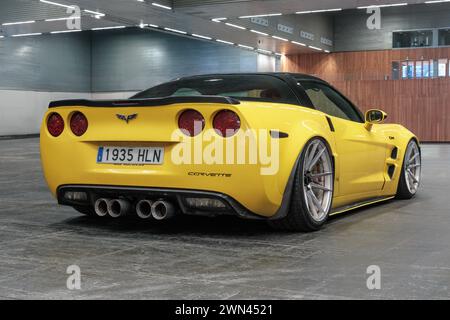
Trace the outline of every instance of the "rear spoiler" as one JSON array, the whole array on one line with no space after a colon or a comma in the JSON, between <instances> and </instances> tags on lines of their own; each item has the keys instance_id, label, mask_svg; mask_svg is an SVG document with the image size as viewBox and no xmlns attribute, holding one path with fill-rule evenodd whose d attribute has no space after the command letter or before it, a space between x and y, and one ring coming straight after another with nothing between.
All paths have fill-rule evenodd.
<instances>
[{"instance_id":1,"label":"rear spoiler","mask_svg":"<svg viewBox=\"0 0 450 320\"><path fill-rule=\"evenodd\" d=\"M235 105L241 104L239 100L233 98L220 96L183 96L179 97L166 97L162 98L140 99L116 100L85 100L81 99L77 100L66 100L54 101L49 104L49 108L65 107L72 106L95 107L141 107L160 106L184 103L213 103Z\"/></svg>"}]
</instances>

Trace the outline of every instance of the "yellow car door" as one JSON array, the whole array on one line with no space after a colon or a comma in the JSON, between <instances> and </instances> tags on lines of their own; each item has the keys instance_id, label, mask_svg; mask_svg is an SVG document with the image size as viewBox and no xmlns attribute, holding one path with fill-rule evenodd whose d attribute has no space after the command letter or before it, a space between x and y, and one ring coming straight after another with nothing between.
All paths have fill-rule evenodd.
<instances>
[{"instance_id":1,"label":"yellow car door","mask_svg":"<svg viewBox=\"0 0 450 320\"><path fill-rule=\"evenodd\" d=\"M335 205L344 205L348 203L377 196L382 189L385 181L383 172L386 158L386 144L374 131L367 128L363 117L357 109L341 94L325 83L313 80L311 81L302 81L301 84L316 109L325 113L328 117L331 128L334 132L336 152L335 159L336 163L335 190Z\"/></svg>"},{"instance_id":2,"label":"yellow car door","mask_svg":"<svg viewBox=\"0 0 450 320\"><path fill-rule=\"evenodd\" d=\"M375 132L367 130L363 123L342 119L337 117L330 117L332 121L335 131L335 140L338 160L336 161L339 166L339 173L337 177L339 185L339 194L337 196L352 198L348 200L376 196L382 189L385 181L383 171L385 166L386 156L386 146L384 142L380 141Z\"/></svg>"}]
</instances>

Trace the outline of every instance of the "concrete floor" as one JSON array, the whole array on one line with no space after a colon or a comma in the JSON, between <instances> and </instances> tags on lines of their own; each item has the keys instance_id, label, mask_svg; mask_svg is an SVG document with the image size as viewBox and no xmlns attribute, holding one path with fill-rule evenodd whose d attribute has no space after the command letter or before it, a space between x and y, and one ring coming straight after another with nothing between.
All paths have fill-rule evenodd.
<instances>
[{"instance_id":1,"label":"concrete floor","mask_svg":"<svg viewBox=\"0 0 450 320\"><path fill-rule=\"evenodd\" d=\"M116 221L91 219L81 216L70 208L58 206L48 192L40 169L38 139L0 141L0 299L85 299L129 298L134 299L337 299L349 298L392 299L450 299L450 218L449 205L450 145L427 145L423 147L423 183L419 194L413 201L393 201L332 219L322 231L312 234L275 233L263 223L233 219L185 218L165 224L148 223L132 219ZM70 265L77 265L81 268L82 288L78 292L66 289L66 268ZM368 265L378 265L381 269L381 290L368 290L366 284Z\"/></svg>"}]
</instances>

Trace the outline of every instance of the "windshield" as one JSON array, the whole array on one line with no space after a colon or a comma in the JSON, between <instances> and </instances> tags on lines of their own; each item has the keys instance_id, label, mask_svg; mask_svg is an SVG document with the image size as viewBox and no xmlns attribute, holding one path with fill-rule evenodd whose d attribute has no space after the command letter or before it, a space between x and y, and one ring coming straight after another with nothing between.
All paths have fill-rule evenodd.
<instances>
[{"instance_id":1,"label":"windshield","mask_svg":"<svg viewBox=\"0 0 450 320\"><path fill-rule=\"evenodd\" d=\"M220 75L216 76L202 76L182 79L162 84L139 93L130 99L140 99L187 96L199 96L206 95L231 97L239 100L272 102L281 103L298 104L296 96L285 82L276 77L267 75Z\"/></svg>"}]
</instances>

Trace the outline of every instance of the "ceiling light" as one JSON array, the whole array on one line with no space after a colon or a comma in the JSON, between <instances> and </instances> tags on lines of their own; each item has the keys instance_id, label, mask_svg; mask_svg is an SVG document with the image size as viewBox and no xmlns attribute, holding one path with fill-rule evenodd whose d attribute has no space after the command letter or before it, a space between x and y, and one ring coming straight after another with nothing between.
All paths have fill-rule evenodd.
<instances>
[{"instance_id":1,"label":"ceiling light","mask_svg":"<svg viewBox=\"0 0 450 320\"><path fill-rule=\"evenodd\" d=\"M212 40L212 38L210 37L205 36L197 34L192 34L193 37L195 37L207 40Z\"/></svg>"},{"instance_id":2,"label":"ceiling light","mask_svg":"<svg viewBox=\"0 0 450 320\"><path fill-rule=\"evenodd\" d=\"M225 44L234 45L234 43L232 42L227 41L218 39L216 39L216 43L217 42Z\"/></svg>"},{"instance_id":3,"label":"ceiling light","mask_svg":"<svg viewBox=\"0 0 450 320\"><path fill-rule=\"evenodd\" d=\"M164 30L177 33L183 34L187 34L187 32L175 29L169 28L164 28Z\"/></svg>"},{"instance_id":4,"label":"ceiling light","mask_svg":"<svg viewBox=\"0 0 450 320\"><path fill-rule=\"evenodd\" d=\"M367 6L357 7L357 9L361 9L374 8L379 8L390 7L405 6L409 4L407 3L396 3L398 4L393 4L377 5L373 5Z\"/></svg>"},{"instance_id":5,"label":"ceiling light","mask_svg":"<svg viewBox=\"0 0 450 320\"><path fill-rule=\"evenodd\" d=\"M147 25L153 28L159 28L159 26L157 26L159 25L149 24Z\"/></svg>"},{"instance_id":6,"label":"ceiling light","mask_svg":"<svg viewBox=\"0 0 450 320\"><path fill-rule=\"evenodd\" d=\"M113 26L111 27L106 27L92 28L91 30L95 31L102 30L106 30L119 29L123 29L127 27L125 26Z\"/></svg>"},{"instance_id":7,"label":"ceiling light","mask_svg":"<svg viewBox=\"0 0 450 320\"><path fill-rule=\"evenodd\" d=\"M74 8L74 6L73 6L62 4L55 2L43 0L40 0L41 3L45 3L51 5L58 6L66 8Z\"/></svg>"},{"instance_id":8,"label":"ceiling light","mask_svg":"<svg viewBox=\"0 0 450 320\"><path fill-rule=\"evenodd\" d=\"M77 29L72 29L74 30L69 30L55 31L49 32L52 34L70 33L73 32L80 32L83 30Z\"/></svg>"},{"instance_id":9,"label":"ceiling light","mask_svg":"<svg viewBox=\"0 0 450 320\"><path fill-rule=\"evenodd\" d=\"M246 30L246 28L241 26L229 23L224 23L227 25L231 27L243 30Z\"/></svg>"},{"instance_id":10,"label":"ceiling light","mask_svg":"<svg viewBox=\"0 0 450 320\"><path fill-rule=\"evenodd\" d=\"M325 53L330 53L330 51L328 50L324 50Z\"/></svg>"},{"instance_id":11,"label":"ceiling light","mask_svg":"<svg viewBox=\"0 0 450 320\"><path fill-rule=\"evenodd\" d=\"M14 25L27 24L31 24L37 22L33 20L34 21L28 21L16 22L4 23L1 25L5 26Z\"/></svg>"},{"instance_id":12,"label":"ceiling light","mask_svg":"<svg viewBox=\"0 0 450 320\"><path fill-rule=\"evenodd\" d=\"M35 36L42 35L42 33L28 33L26 34L19 34L11 35L11 37L22 37L31 36Z\"/></svg>"},{"instance_id":13,"label":"ceiling light","mask_svg":"<svg viewBox=\"0 0 450 320\"><path fill-rule=\"evenodd\" d=\"M441 3L447 2L450 2L450 0L437 0L433 1L427 1L424 3L428 4Z\"/></svg>"},{"instance_id":14,"label":"ceiling light","mask_svg":"<svg viewBox=\"0 0 450 320\"><path fill-rule=\"evenodd\" d=\"M61 21L76 19L81 19L81 17L66 17L62 18L59 18L45 19L46 22Z\"/></svg>"},{"instance_id":15,"label":"ceiling light","mask_svg":"<svg viewBox=\"0 0 450 320\"><path fill-rule=\"evenodd\" d=\"M312 46L308 46L309 48L315 50L320 51L324 51L320 48Z\"/></svg>"},{"instance_id":16,"label":"ceiling light","mask_svg":"<svg viewBox=\"0 0 450 320\"><path fill-rule=\"evenodd\" d=\"M222 21L224 21L228 19L223 17L221 18L214 18L210 20L217 23L218 23Z\"/></svg>"},{"instance_id":17,"label":"ceiling light","mask_svg":"<svg viewBox=\"0 0 450 320\"><path fill-rule=\"evenodd\" d=\"M157 3L153 2L152 5L154 6L168 10L172 10L173 9L169 6L164 5Z\"/></svg>"},{"instance_id":18,"label":"ceiling light","mask_svg":"<svg viewBox=\"0 0 450 320\"><path fill-rule=\"evenodd\" d=\"M96 19L100 19L102 17L106 16L106 14L100 12L88 10L84 9L86 10L83 10L84 12L92 14Z\"/></svg>"},{"instance_id":19,"label":"ceiling light","mask_svg":"<svg viewBox=\"0 0 450 320\"><path fill-rule=\"evenodd\" d=\"M258 52L269 54L272 54L272 52L267 50L261 49L257 49Z\"/></svg>"},{"instance_id":20,"label":"ceiling light","mask_svg":"<svg viewBox=\"0 0 450 320\"><path fill-rule=\"evenodd\" d=\"M265 17L280 16L283 14L281 13L271 13L269 14L252 15L242 16L240 16L239 19L255 18L260 17Z\"/></svg>"},{"instance_id":21,"label":"ceiling light","mask_svg":"<svg viewBox=\"0 0 450 320\"><path fill-rule=\"evenodd\" d=\"M305 46L306 48L306 44L295 41L291 41L291 43L302 46Z\"/></svg>"},{"instance_id":22,"label":"ceiling light","mask_svg":"<svg viewBox=\"0 0 450 320\"><path fill-rule=\"evenodd\" d=\"M251 32L262 35L266 36L270 36L266 33L255 30L250 30L250 32Z\"/></svg>"},{"instance_id":23,"label":"ceiling light","mask_svg":"<svg viewBox=\"0 0 450 320\"><path fill-rule=\"evenodd\" d=\"M272 38L283 41L287 41L285 42L290 41L288 39L276 36L272 36Z\"/></svg>"},{"instance_id":24,"label":"ceiling light","mask_svg":"<svg viewBox=\"0 0 450 320\"><path fill-rule=\"evenodd\" d=\"M317 13L332 12L341 11L344 9L340 8L337 8L333 9L324 9L318 10L302 11L296 12L296 14L304 14Z\"/></svg>"},{"instance_id":25,"label":"ceiling light","mask_svg":"<svg viewBox=\"0 0 450 320\"><path fill-rule=\"evenodd\" d=\"M239 44L238 43L238 47L239 47L247 49L254 50L254 48L250 46Z\"/></svg>"}]
</instances>

